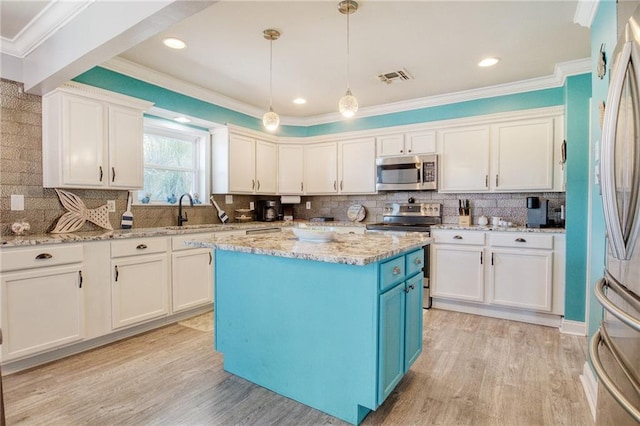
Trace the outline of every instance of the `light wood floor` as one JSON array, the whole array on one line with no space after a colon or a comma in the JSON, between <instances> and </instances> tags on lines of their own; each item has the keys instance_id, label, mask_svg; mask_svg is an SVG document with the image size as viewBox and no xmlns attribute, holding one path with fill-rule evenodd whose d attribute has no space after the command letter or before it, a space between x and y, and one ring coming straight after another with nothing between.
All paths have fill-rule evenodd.
<instances>
[{"instance_id":1,"label":"light wood floor","mask_svg":"<svg viewBox=\"0 0 640 426\"><path fill-rule=\"evenodd\" d=\"M222 356L212 350L212 334L178 325L173 325L34 369L4 377L7 424L12 425L295 425L345 424L339 420L233 376L222 370ZM555 329L521 323L431 309L425 312L424 346L422 355L382 406L366 418L363 424L408 425L593 425L579 378L585 359L586 338L562 335Z\"/></svg>"}]
</instances>

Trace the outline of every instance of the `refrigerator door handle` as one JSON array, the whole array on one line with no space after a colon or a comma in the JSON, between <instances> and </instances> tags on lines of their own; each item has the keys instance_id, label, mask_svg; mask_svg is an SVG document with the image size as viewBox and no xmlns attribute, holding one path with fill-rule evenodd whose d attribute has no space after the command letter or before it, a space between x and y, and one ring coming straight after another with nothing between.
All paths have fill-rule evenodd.
<instances>
[{"instance_id":1,"label":"refrigerator door handle","mask_svg":"<svg viewBox=\"0 0 640 426\"><path fill-rule=\"evenodd\" d=\"M640 308L640 301L634 296L621 284L606 271L604 278L601 279L597 282L594 290L596 298L601 305L609 312L623 323L637 331L640 331L640 320L614 304L607 296L605 292L605 287L608 287L609 291L613 291L628 303L637 308Z\"/></svg>"},{"instance_id":2,"label":"refrigerator door handle","mask_svg":"<svg viewBox=\"0 0 640 426\"><path fill-rule=\"evenodd\" d=\"M620 107L624 90L624 84L628 69L632 71L630 82L631 95L634 120L633 124L635 136L639 134L638 97L639 71L632 65L640 63L640 53L634 42L626 42L618 54L611 75L611 80L603 122L601 171L602 181L602 193L606 228L612 254L616 259L629 260L636 242L639 229L638 218L640 207L637 202L638 192L637 176L639 172L640 164L637 149L634 149L633 176L630 180L630 188L626 188L630 198L626 204L628 211L620 212L617 201L618 187L621 186L624 191L624 183L616 182L615 168L616 134Z\"/></svg>"},{"instance_id":3,"label":"refrigerator door handle","mask_svg":"<svg viewBox=\"0 0 640 426\"><path fill-rule=\"evenodd\" d=\"M607 347L616 361L619 365L637 390L637 383L632 378L628 376L628 370L626 365L621 364L621 359L619 354L614 353L615 349L607 345L611 342L602 326L594 335L591 340L589 346L589 353L591 361L599 381L609 392L614 399L638 422L640 422L640 412L624 395L617 387L605 370L600 359L598 348L601 341ZM606 336L606 341L604 336Z\"/></svg>"}]
</instances>

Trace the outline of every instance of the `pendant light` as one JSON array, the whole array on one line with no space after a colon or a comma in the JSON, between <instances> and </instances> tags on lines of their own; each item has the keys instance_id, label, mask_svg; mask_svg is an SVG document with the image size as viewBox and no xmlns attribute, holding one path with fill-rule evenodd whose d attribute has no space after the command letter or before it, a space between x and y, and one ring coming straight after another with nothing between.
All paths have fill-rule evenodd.
<instances>
[{"instance_id":1,"label":"pendant light","mask_svg":"<svg viewBox=\"0 0 640 426\"><path fill-rule=\"evenodd\" d=\"M269 131L275 131L279 125L280 119L277 113L273 111L272 102L272 62L273 64L272 55L272 47L273 41L278 39L281 36L280 32L274 29L265 29L263 33L264 38L270 41L270 66L269 71L270 77L269 87L270 93L269 110L264 114L262 119L264 127Z\"/></svg>"},{"instance_id":2,"label":"pendant light","mask_svg":"<svg viewBox=\"0 0 640 426\"><path fill-rule=\"evenodd\" d=\"M356 97L351 94L349 79L350 69L349 67L350 63L350 38L349 15L357 11L358 7L358 3L353 0L343 0L338 5L338 10L347 17L347 63L347 90L344 96L340 99L338 104L340 113L347 118L353 117L358 109L358 102Z\"/></svg>"}]
</instances>

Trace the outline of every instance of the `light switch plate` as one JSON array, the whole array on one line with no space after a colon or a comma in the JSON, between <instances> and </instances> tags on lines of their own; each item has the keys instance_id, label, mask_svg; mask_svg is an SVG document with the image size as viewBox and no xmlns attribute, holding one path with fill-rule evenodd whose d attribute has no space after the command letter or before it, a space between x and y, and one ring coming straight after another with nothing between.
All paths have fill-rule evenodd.
<instances>
[{"instance_id":1,"label":"light switch plate","mask_svg":"<svg viewBox=\"0 0 640 426\"><path fill-rule=\"evenodd\" d=\"M233 204L233 195L225 195L225 204Z\"/></svg>"},{"instance_id":2,"label":"light switch plate","mask_svg":"<svg viewBox=\"0 0 640 426\"><path fill-rule=\"evenodd\" d=\"M108 212L116 212L116 204L115 200L108 200L107 203L108 208Z\"/></svg>"},{"instance_id":3,"label":"light switch plate","mask_svg":"<svg viewBox=\"0 0 640 426\"><path fill-rule=\"evenodd\" d=\"M14 211L24 211L24 195L18 194L19 195L13 194L11 196L11 210Z\"/></svg>"},{"instance_id":4,"label":"light switch plate","mask_svg":"<svg viewBox=\"0 0 640 426\"><path fill-rule=\"evenodd\" d=\"M306 209L311 209L311 203L312 202L308 201L306 203Z\"/></svg>"}]
</instances>

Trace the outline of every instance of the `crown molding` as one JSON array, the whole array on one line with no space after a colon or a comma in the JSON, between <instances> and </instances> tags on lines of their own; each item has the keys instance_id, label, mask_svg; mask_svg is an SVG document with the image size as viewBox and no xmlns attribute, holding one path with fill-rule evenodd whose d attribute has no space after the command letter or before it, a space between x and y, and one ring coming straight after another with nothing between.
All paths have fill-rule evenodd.
<instances>
[{"instance_id":1,"label":"crown molding","mask_svg":"<svg viewBox=\"0 0 640 426\"><path fill-rule=\"evenodd\" d=\"M599 5L599 0L578 0L574 17L573 22L587 28L591 28L594 19Z\"/></svg>"},{"instance_id":2,"label":"crown molding","mask_svg":"<svg viewBox=\"0 0 640 426\"><path fill-rule=\"evenodd\" d=\"M52 35L92 4L96 0L72 1L65 1L55 0L51 2L22 29L16 36L11 39L0 37L0 51L6 54L24 59L28 55L45 41Z\"/></svg>"},{"instance_id":3,"label":"crown molding","mask_svg":"<svg viewBox=\"0 0 640 426\"><path fill-rule=\"evenodd\" d=\"M562 86L568 76L591 72L591 58L577 60L556 64L553 75L483 88L392 103L376 106L361 108L356 117L361 118L401 112L480 99L554 88ZM122 58L116 57L99 66L160 87L260 119L264 112L263 110L212 91L140 65ZM281 124L305 127L315 125L337 122L345 119L338 113L339 112L309 117L281 117Z\"/></svg>"}]
</instances>

